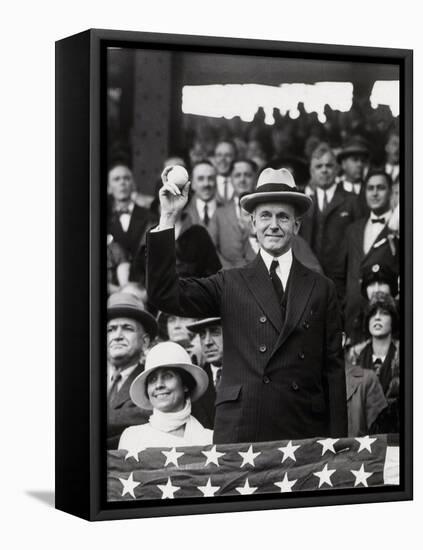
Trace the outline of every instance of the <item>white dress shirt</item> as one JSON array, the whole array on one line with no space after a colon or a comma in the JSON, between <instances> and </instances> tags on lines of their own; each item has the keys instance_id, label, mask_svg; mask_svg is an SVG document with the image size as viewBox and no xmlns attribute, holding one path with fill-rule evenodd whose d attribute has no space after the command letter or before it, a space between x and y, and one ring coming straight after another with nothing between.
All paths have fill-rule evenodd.
<instances>
[{"instance_id":1,"label":"white dress shirt","mask_svg":"<svg viewBox=\"0 0 423 550\"><path fill-rule=\"evenodd\" d=\"M217 377L217 375L220 369L222 369L222 366L217 366L210 364L210 366L212 374L214 386L216 387Z\"/></svg>"},{"instance_id":2,"label":"white dress shirt","mask_svg":"<svg viewBox=\"0 0 423 550\"><path fill-rule=\"evenodd\" d=\"M204 212L205 206L207 203L207 207L209 220L211 219L215 212L217 207L217 203L215 199L209 200L211 201L206 202L198 198L196 198L196 207L199 217L202 222L204 222Z\"/></svg>"},{"instance_id":3,"label":"white dress shirt","mask_svg":"<svg viewBox=\"0 0 423 550\"><path fill-rule=\"evenodd\" d=\"M392 212L391 210L390 210L379 216L378 216L371 211L370 216L366 224L364 233L363 250L365 254L367 254L375 242L377 238L381 232L385 227L385 225L389 222ZM384 218L384 223L373 223L372 220L381 218Z\"/></svg>"},{"instance_id":4,"label":"white dress shirt","mask_svg":"<svg viewBox=\"0 0 423 550\"><path fill-rule=\"evenodd\" d=\"M130 202L128 206L129 213L126 213L120 214L119 218L122 228L125 232L127 232L129 227L131 217L134 207L134 203Z\"/></svg>"},{"instance_id":5,"label":"white dress shirt","mask_svg":"<svg viewBox=\"0 0 423 550\"><path fill-rule=\"evenodd\" d=\"M284 254L278 257L275 257L271 255L264 250L260 248L260 253L268 271L270 272L271 265L273 260L277 260L279 265L276 269L276 273L282 283L284 291L286 288L287 284L293 259L291 248Z\"/></svg>"},{"instance_id":6,"label":"white dress shirt","mask_svg":"<svg viewBox=\"0 0 423 550\"><path fill-rule=\"evenodd\" d=\"M396 182L395 181L399 175L400 168L399 164L394 165L389 163L386 163L385 168L386 173L388 173L391 177L394 182Z\"/></svg>"},{"instance_id":7,"label":"white dress shirt","mask_svg":"<svg viewBox=\"0 0 423 550\"><path fill-rule=\"evenodd\" d=\"M122 370L117 368L110 364L108 364L107 385L107 391L109 392L113 383L114 377L116 374L120 374L121 378L117 384L117 391L119 391L130 375L134 370L137 367L138 363L134 365L126 368Z\"/></svg>"},{"instance_id":8,"label":"white dress shirt","mask_svg":"<svg viewBox=\"0 0 423 550\"><path fill-rule=\"evenodd\" d=\"M334 194L336 190L336 184L333 184L333 185L326 189L325 190L319 187L316 188L318 205L320 211L323 211L324 199L324 195L326 191L327 203L329 205L333 198Z\"/></svg>"},{"instance_id":9,"label":"white dress shirt","mask_svg":"<svg viewBox=\"0 0 423 550\"><path fill-rule=\"evenodd\" d=\"M348 192L355 193L353 194L359 195L361 190L361 182L355 183L345 180L343 182L344 189Z\"/></svg>"}]
</instances>

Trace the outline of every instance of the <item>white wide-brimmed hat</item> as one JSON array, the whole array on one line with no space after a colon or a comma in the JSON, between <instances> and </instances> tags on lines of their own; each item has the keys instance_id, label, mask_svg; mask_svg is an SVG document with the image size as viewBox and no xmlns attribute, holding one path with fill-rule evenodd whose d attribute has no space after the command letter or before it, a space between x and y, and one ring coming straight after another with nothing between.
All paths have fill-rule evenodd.
<instances>
[{"instance_id":1,"label":"white wide-brimmed hat","mask_svg":"<svg viewBox=\"0 0 423 550\"><path fill-rule=\"evenodd\" d=\"M191 375L195 382L195 386L190 395L191 402L197 400L206 390L208 386L208 377L205 371L191 362L190 357L183 347L173 342L163 342L156 345L147 353L144 371L132 382L129 393L132 400L136 405L144 409L150 410L153 408L147 395L146 386L148 376L156 369L165 367L184 370Z\"/></svg>"},{"instance_id":2,"label":"white wide-brimmed hat","mask_svg":"<svg viewBox=\"0 0 423 550\"><path fill-rule=\"evenodd\" d=\"M290 171L284 168L276 170L271 168L266 168L261 173L258 179L256 190L252 193L243 196L240 200L241 207L251 214L257 204L271 202L284 202L294 205L298 215L304 215L312 204L311 198L299 191L295 184L295 181Z\"/></svg>"}]
</instances>

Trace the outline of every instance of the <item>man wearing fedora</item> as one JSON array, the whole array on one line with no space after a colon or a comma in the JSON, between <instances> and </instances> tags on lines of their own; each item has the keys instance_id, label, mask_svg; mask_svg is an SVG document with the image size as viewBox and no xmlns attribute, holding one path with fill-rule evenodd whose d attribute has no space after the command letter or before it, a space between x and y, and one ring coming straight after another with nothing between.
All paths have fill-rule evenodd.
<instances>
[{"instance_id":1,"label":"man wearing fedora","mask_svg":"<svg viewBox=\"0 0 423 550\"><path fill-rule=\"evenodd\" d=\"M298 191L291 173L285 169L275 170L268 168L261 173L255 191L241 198L241 206L251 214L260 249L255 259L244 267L223 270L208 278L178 279L176 274L173 227L178 211L184 207L188 196L189 182L181 189L167 181L166 169L162 175L164 185L160 191L161 215L159 226L150 232L147 239L147 287L150 300L162 310L192 317L221 317L224 344L222 377L217 391L214 436L214 443L231 443L305 438L316 436L340 437L347 433L344 366L341 343L342 331L335 287L329 279L304 267L292 253L291 244L300 227L301 218L310 207L311 199Z\"/></svg>"},{"instance_id":2,"label":"man wearing fedora","mask_svg":"<svg viewBox=\"0 0 423 550\"><path fill-rule=\"evenodd\" d=\"M223 370L223 342L221 321L220 317L212 317L197 321L187 325L187 329L200 337L202 352L205 362L203 368L207 374L209 380L209 384L207 390L204 394L193 406L193 416L197 418L205 428L213 429L214 425L215 409L216 393L220 385Z\"/></svg>"},{"instance_id":3,"label":"man wearing fedora","mask_svg":"<svg viewBox=\"0 0 423 550\"><path fill-rule=\"evenodd\" d=\"M108 415L107 444L108 449L116 449L122 432L128 426L147 422L150 413L139 408L132 402L129 393L129 389L133 380L144 370L143 356L157 333L157 323L153 316L144 310L143 303L133 295L128 293L118 292L109 297L107 308L108 319L107 328L107 348L108 358L107 391Z\"/></svg>"}]
</instances>

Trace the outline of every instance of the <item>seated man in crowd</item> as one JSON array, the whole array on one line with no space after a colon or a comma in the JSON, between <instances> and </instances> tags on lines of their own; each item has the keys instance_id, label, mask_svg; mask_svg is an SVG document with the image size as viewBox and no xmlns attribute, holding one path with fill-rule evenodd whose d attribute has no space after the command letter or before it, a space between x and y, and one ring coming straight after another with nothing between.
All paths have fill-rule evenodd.
<instances>
[{"instance_id":1,"label":"seated man in crowd","mask_svg":"<svg viewBox=\"0 0 423 550\"><path fill-rule=\"evenodd\" d=\"M145 311L142 302L132 295L118 292L109 297L107 308L108 321L107 326L107 345L108 367L107 381L108 405L107 448L116 450L122 431L129 426L141 424L148 422L149 412L136 407L130 398L129 391L132 382L144 369L144 355L157 333L157 323L153 316Z\"/></svg>"},{"instance_id":2,"label":"seated man in crowd","mask_svg":"<svg viewBox=\"0 0 423 550\"><path fill-rule=\"evenodd\" d=\"M188 329L199 336L201 343L202 353L205 360L203 367L208 376L209 382L208 388L204 395L197 401L193 407L193 414L201 423L204 427L212 429L214 428L216 392L220 384L222 374L223 348L223 342L221 320L218 316L201 320L187 325Z\"/></svg>"},{"instance_id":3,"label":"seated man in crowd","mask_svg":"<svg viewBox=\"0 0 423 550\"><path fill-rule=\"evenodd\" d=\"M368 173L365 184L365 195L367 207L370 211L370 215L351 224L346 231L346 266L345 331L349 337L353 337L354 323L360 311L361 304L360 289L360 272L376 264L385 266L397 276L399 272L399 241L395 232L390 229L389 224L392 214L391 205L392 181L389 175L384 172L379 171Z\"/></svg>"}]
</instances>

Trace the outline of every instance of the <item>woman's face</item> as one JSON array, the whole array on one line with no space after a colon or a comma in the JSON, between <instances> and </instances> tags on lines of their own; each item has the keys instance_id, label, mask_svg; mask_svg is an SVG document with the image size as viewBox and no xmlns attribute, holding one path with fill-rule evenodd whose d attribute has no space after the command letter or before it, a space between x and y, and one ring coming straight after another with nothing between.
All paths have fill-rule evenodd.
<instances>
[{"instance_id":1,"label":"woman's face","mask_svg":"<svg viewBox=\"0 0 423 550\"><path fill-rule=\"evenodd\" d=\"M386 336L390 334L392 330L392 322L391 315L387 312L379 308L374 315L369 319L369 331L371 336L380 338Z\"/></svg>"},{"instance_id":2,"label":"woman's face","mask_svg":"<svg viewBox=\"0 0 423 550\"><path fill-rule=\"evenodd\" d=\"M185 405L185 400L188 390L183 384L180 376L177 371L170 368L165 367L157 369L148 376L147 383L147 393L154 410L155 408L162 412L176 412L183 409Z\"/></svg>"}]
</instances>

